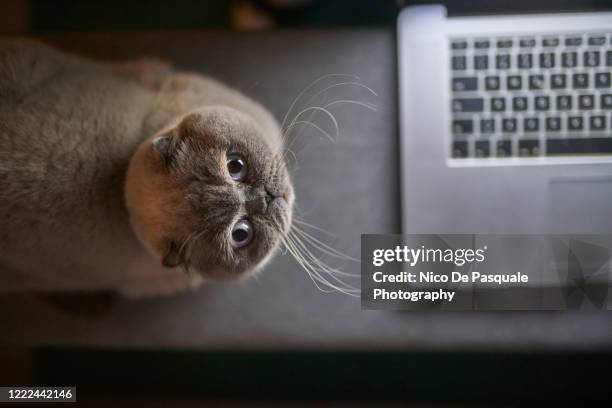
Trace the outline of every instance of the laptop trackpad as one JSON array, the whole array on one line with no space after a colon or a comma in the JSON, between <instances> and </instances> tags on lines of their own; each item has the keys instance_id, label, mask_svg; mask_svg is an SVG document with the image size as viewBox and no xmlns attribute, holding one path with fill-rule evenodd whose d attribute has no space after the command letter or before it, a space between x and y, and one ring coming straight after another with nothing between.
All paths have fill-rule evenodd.
<instances>
[{"instance_id":1,"label":"laptop trackpad","mask_svg":"<svg viewBox=\"0 0 612 408\"><path fill-rule=\"evenodd\" d=\"M577 178L559 178L551 180L549 186L548 205L549 223L552 233L559 233L612 234L612 178L605 177L597 178Z\"/></svg>"}]
</instances>

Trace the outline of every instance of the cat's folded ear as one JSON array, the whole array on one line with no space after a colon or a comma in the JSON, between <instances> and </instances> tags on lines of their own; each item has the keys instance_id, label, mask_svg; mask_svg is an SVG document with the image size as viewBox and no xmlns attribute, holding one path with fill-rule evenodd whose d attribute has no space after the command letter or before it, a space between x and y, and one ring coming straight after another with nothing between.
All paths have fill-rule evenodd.
<instances>
[{"instance_id":1,"label":"cat's folded ear","mask_svg":"<svg viewBox=\"0 0 612 408\"><path fill-rule=\"evenodd\" d=\"M179 144L179 138L175 130L171 130L157 137L152 141L153 149L163 160L166 165L170 165L176 156L177 151Z\"/></svg>"},{"instance_id":2,"label":"cat's folded ear","mask_svg":"<svg viewBox=\"0 0 612 408\"><path fill-rule=\"evenodd\" d=\"M174 242L170 240L167 245L164 255L162 259L162 265L169 268L173 268L179 266L183 263L180 252L179 246Z\"/></svg>"}]
</instances>

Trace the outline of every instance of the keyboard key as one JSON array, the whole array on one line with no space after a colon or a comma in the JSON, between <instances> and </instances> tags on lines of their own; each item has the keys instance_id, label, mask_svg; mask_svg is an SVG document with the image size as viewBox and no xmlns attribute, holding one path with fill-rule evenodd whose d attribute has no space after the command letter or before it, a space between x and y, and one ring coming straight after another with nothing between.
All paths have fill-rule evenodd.
<instances>
[{"instance_id":1,"label":"keyboard key","mask_svg":"<svg viewBox=\"0 0 612 408\"><path fill-rule=\"evenodd\" d=\"M497 47L500 48L511 48L513 44L513 43L512 39L501 39L497 41Z\"/></svg>"},{"instance_id":2,"label":"keyboard key","mask_svg":"<svg viewBox=\"0 0 612 408\"><path fill-rule=\"evenodd\" d=\"M600 103L601 109L612 109L612 94L602 94L600 98Z\"/></svg>"},{"instance_id":3,"label":"keyboard key","mask_svg":"<svg viewBox=\"0 0 612 408\"><path fill-rule=\"evenodd\" d=\"M594 95L580 95L578 101L578 103L579 109L588 110L593 109L594 107Z\"/></svg>"},{"instance_id":4,"label":"keyboard key","mask_svg":"<svg viewBox=\"0 0 612 408\"><path fill-rule=\"evenodd\" d=\"M599 51L587 51L583 53L583 65L586 67L596 67L600 65L600 55Z\"/></svg>"},{"instance_id":5,"label":"keyboard key","mask_svg":"<svg viewBox=\"0 0 612 408\"><path fill-rule=\"evenodd\" d=\"M592 37L589 37L588 41L588 45L593 46L600 46L605 44L605 36L596 36Z\"/></svg>"},{"instance_id":6,"label":"keyboard key","mask_svg":"<svg viewBox=\"0 0 612 408\"><path fill-rule=\"evenodd\" d=\"M510 90L520 90L522 86L522 77L517 75L512 75L507 77L507 89Z\"/></svg>"},{"instance_id":7,"label":"keyboard key","mask_svg":"<svg viewBox=\"0 0 612 408\"><path fill-rule=\"evenodd\" d=\"M477 77L465 77L461 78L452 78L452 87L453 91L459 92L464 91L473 91L477 90Z\"/></svg>"},{"instance_id":8,"label":"keyboard key","mask_svg":"<svg viewBox=\"0 0 612 408\"><path fill-rule=\"evenodd\" d=\"M451 60L452 62L451 61L452 70L465 70L466 68L466 57L464 56L453 56Z\"/></svg>"},{"instance_id":9,"label":"keyboard key","mask_svg":"<svg viewBox=\"0 0 612 408\"><path fill-rule=\"evenodd\" d=\"M608 88L610 87L612 82L611 79L611 73L607 72L602 72L604 73L596 73L595 76L595 87L600 88Z\"/></svg>"},{"instance_id":10,"label":"keyboard key","mask_svg":"<svg viewBox=\"0 0 612 408\"><path fill-rule=\"evenodd\" d=\"M488 90L499 90L500 88L500 80L499 76L487 76L485 79L485 89Z\"/></svg>"},{"instance_id":11,"label":"keyboard key","mask_svg":"<svg viewBox=\"0 0 612 408\"><path fill-rule=\"evenodd\" d=\"M527 69L528 68L532 68L533 64L533 55L531 54L518 54L517 58L518 62L517 64L519 68Z\"/></svg>"},{"instance_id":12,"label":"keyboard key","mask_svg":"<svg viewBox=\"0 0 612 408\"><path fill-rule=\"evenodd\" d=\"M538 140L519 140L519 155L523 157L538 156L540 155L539 142Z\"/></svg>"},{"instance_id":13,"label":"keyboard key","mask_svg":"<svg viewBox=\"0 0 612 408\"><path fill-rule=\"evenodd\" d=\"M549 110L550 108L550 97L546 96L537 96L534 101L535 107L536 110L541 111Z\"/></svg>"},{"instance_id":14,"label":"keyboard key","mask_svg":"<svg viewBox=\"0 0 612 408\"><path fill-rule=\"evenodd\" d=\"M505 133L512 133L516 132L517 124L517 119L513 118L505 118L503 119L502 120L502 131Z\"/></svg>"},{"instance_id":15,"label":"keyboard key","mask_svg":"<svg viewBox=\"0 0 612 408\"><path fill-rule=\"evenodd\" d=\"M559 45L559 38L557 37L547 37L542 39L542 46L545 47L555 47Z\"/></svg>"},{"instance_id":16,"label":"keyboard key","mask_svg":"<svg viewBox=\"0 0 612 408\"><path fill-rule=\"evenodd\" d=\"M479 49L485 49L490 47L490 41L488 40L476 40L474 43L474 48Z\"/></svg>"},{"instance_id":17,"label":"keyboard key","mask_svg":"<svg viewBox=\"0 0 612 408\"><path fill-rule=\"evenodd\" d=\"M611 67L612 67L612 51L607 51L606 54L606 66Z\"/></svg>"},{"instance_id":18,"label":"keyboard key","mask_svg":"<svg viewBox=\"0 0 612 408\"><path fill-rule=\"evenodd\" d=\"M452 104L452 112L479 112L483 111L484 105L484 100L481 98L462 98L458 99L453 99Z\"/></svg>"},{"instance_id":19,"label":"keyboard key","mask_svg":"<svg viewBox=\"0 0 612 408\"><path fill-rule=\"evenodd\" d=\"M480 130L481 134L490 134L495 132L495 120L493 119L481 119L480 124Z\"/></svg>"},{"instance_id":20,"label":"keyboard key","mask_svg":"<svg viewBox=\"0 0 612 408\"><path fill-rule=\"evenodd\" d=\"M538 118L528 117L530 118L525 118L523 124L523 128L525 132L535 132L539 131L539 120Z\"/></svg>"},{"instance_id":21,"label":"keyboard key","mask_svg":"<svg viewBox=\"0 0 612 408\"><path fill-rule=\"evenodd\" d=\"M565 40L565 45L568 46L580 46L582 43L582 37L567 37Z\"/></svg>"},{"instance_id":22,"label":"keyboard key","mask_svg":"<svg viewBox=\"0 0 612 408\"><path fill-rule=\"evenodd\" d=\"M496 97L491 99L491 105L490 110L494 112L501 112L505 111L506 107L505 98L501 97Z\"/></svg>"},{"instance_id":23,"label":"keyboard key","mask_svg":"<svg viewBox=\"0 0 612 408\"><path fill-rule=\"evenodd\" d=\"M568 117L567 122L567 126L568 130L573 131L582 131L583 129L583 117L579 116L571 116L573 117Z\"/></svg>"},{"instance_id":24,"label":"keyboard key","mask_svg":"<svg viewBox=\"0 0 612 408\"><path fill-rule=\"evenodd\" d=\"M480 158L489 157L490 155L490 144L488 140L484 140L486 141L476 141L475 144L475 156Z\"/></svg>"},{"instance_id":25,"label":"keyboard key","mask_svg":"<svg viewBox=\"0 0 612 408\"><path fill-rule=\"evenodd\" d=\"M452 132L455 134L471 134L473 131L473 121L471 120L453 120L452 128Z\"/></svg>"},{"instance_id":26,"label":"keyboard key","mask_svg":"<svg viewBox=\"0 0 612 408\"><path fill-rule=\"evenodd\" d=\"M535 47L536 42L534 38L522 38L524 39L520 39L519 43L520 47L524 48L528 48Z\"/></svg>"},{"instance_id":27,"label":"keyboard key","mask_svg":"<svg viewBox=\"0 0 612 408\"><path fill-rule=\"evenodd\" d=\"M528 102L527 97L514 97L513 100L513 110L516 111L526 111L528 107Z\"/></svg>"},{"instance_id":28,"label":"keyboard key","mask_svg":"<svg viewBox=\"0 0 612 408\"><path fill-rule=\"evenodd\" d=\"M612 137L604 137L600 138L580 138L558 139L548 139L546 142L547 155L568 154L593 154L612 153Z\"/></svg>"},{"instance_id":29,"label":"keyboard key","mask_svg":"<svg viewBox=\"0 0 612 408\"><path fill-rule=\"evenodd\" d=\"M541 53L539 57L540 61L540 68L554 68L555 64L555 54L553 53Z\"/></svg>"},{"instance_id":30,"label":"keyboard key","mask_svg":"<svg viewBox=\"0 0 612 408\"><path fill-rule=\"evenodd\" d=\"M577 63L577 53L575 52L566 52L562 53L561 58L562 67L576 67Z\"/></svg>"},{"instance_id":31,"label":"keyboard key","mask_svg":"<svg viewBox=\"0 0 612 408\"><path fill-rule=\"evenodd\" d=\"M571 110L572 108L572 96L570 95L560 95L558 96L557 97L557 110Z\"/></svg>"},{"instance_id":32,"label":"keyboard key","mask_svg":"<svg viewBox=\"0 0 612 408\"><path fill-rule=\"evenodd\" d=\"M534 90L539 90L544 88L544 76L542 75L530 75L529 78L529 89Z\"/></svg>"},{"instance_id":33,"label":"keyboard key","mask_svg":"<svg viewBox=\"0 0 612 408\"><path fill-rule=\"evenodd\" d=\"M551 87L554 89L565 89L567 85L566 82L566 75L564 74L554 74L552 75L551 76Z\"/></svg>"},{"instance_id":34,"label":"keyboard key","mask_svg":"<svg viewBox=\"0 0 612 408\"><path fill-rule=\"evenodd\" d=\"M499 140L501 141L497 141L496 149L496 153L497 157L508 157L512 156L512 146L511 141L507 140Z\"/></svg>"},{"instance_id":35,"label":"keyboard key","mask_svg":"<svg viewBox=\"0 0 612 408\"><path fill-rule=\"evenodd\" d=\"M453 144L453 157L456 158L463 158L468 157L468 145L467 141L454 141Z\"/></svg>"},{"instance_id":36,"label":"keyboard key","mask_svg":"<svg viewBox=\"0 0 612 408\"><path fill-rule=\"evenodd\" d=\"M484 70L488 69L488 56L486 55L478 55L474 56L474 69L479 70Z\"/></svg>"},{"instance_id":37,"label":"keyboard key","mask_svg":"<svg viewBox=\"0 0 612 408\"><path fill-rule=\"evenodd\" d=\"M573 86L575 89L579 89L586 88L589 86L589 81L588 74L584 73L575 73L577 74L573 74Z\"/></svg>"},{"instance_id":38,"label":"keyboard key","mask_svg":"<svg viewBox=\"0 0 612 408\"><path fill-rule=\"evenodd\" d=\"M465 40L455 40L451 42L451 48L454 50L460 50L467 49L467 41Z\"/></svg>"},{"instance_id":39,"label":"keyboard key","mask_svg":"<svg viewBox=\"0 0 612 408\"><path fill-rule=\"evenodd\" d=\"M503 55L497 55L496 58L496 68L499 69L509 69L511 64L510 59L510 55L506 54L501 54Z\"/></svg>"},{"instance_id":40,"label":"keyboard key","mask_svg":"<svg viewBox=\"0 0 612 408\"><path fill-rule=\"evenodd\" d=\"M593 131L601 131L605 130L606 124L606 118L605 116L601 116L597 115L599 116L591 116L589 120L590 126L590 130Z\"/></svg>"},{"instance_id":41,"label":"keyboard key","mask_svg":"<svg viewBox=\"0 0 612 408\"><path fill-rule=\"evenodd\" d=\"M561 119L558 117L550 117L546 119L546 130L554 132L562 130L561 129Z\"/></svg>"}]
</instances>

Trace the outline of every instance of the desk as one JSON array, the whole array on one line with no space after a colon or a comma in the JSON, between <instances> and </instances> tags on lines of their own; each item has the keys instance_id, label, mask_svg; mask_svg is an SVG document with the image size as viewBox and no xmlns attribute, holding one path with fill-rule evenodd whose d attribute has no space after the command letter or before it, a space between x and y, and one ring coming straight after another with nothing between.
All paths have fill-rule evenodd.
<instances>
[{"instance_id":1,"label":"desk","mask_svg":"<svg viewBox=\"0 0 612 408\"><path fill-rule=\"evenodd\" d=\"M120 302L102 317L88 320L64 315L25 295L0 296L0 342L15 344L209 350L315 350L540 350L609 350L612 345L612 313L535 312L469 313L362 311L359 300L337 293L320 293L290 255L279 254L259 277L236 284L211 284L194 292L170 298ZM99 58L122 59L145 55L170 59L180 68L199 71L217 78L259 100L281 120L296 95L315 78L332 73L354 74L378 93L376 114L352 105L335 110L342 131L337 144L321 141L312 131L303 133L312 139L299 154L299 169L293 174L298 202L305 220L336 234L333 246L353 256L359 255L361 233L383 233L400 232L395 36L391 30L363 30L318 30L259 33L204 32L86 34L49 37L49 41L63 48ZM358 273L358 265L347 264L347 268Z\"/></svg>"}]
</instances>

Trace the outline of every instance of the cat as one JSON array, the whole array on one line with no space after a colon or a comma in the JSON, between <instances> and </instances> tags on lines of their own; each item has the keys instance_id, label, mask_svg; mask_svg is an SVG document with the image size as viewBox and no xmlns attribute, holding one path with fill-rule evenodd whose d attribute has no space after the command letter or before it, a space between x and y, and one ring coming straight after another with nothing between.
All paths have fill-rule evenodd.
<instances>
[{"instance_id":1,"label":"cat","mask_svg":"<svg viewBox=\"0 0 612 408\"><path fill-rule=\"evenodd\" d=\"M141 60L119 63L99 62L61 52L39 42L23 39L0 39L0 291L113 291L132 297L171 294L199 286L202 282L235 280L261 269L275 252L291 227L295 194L284 158L281 131L273 116L258 103L212 79L193 73L178 71L165 61Z\"/></svg>"}]
</instances>

